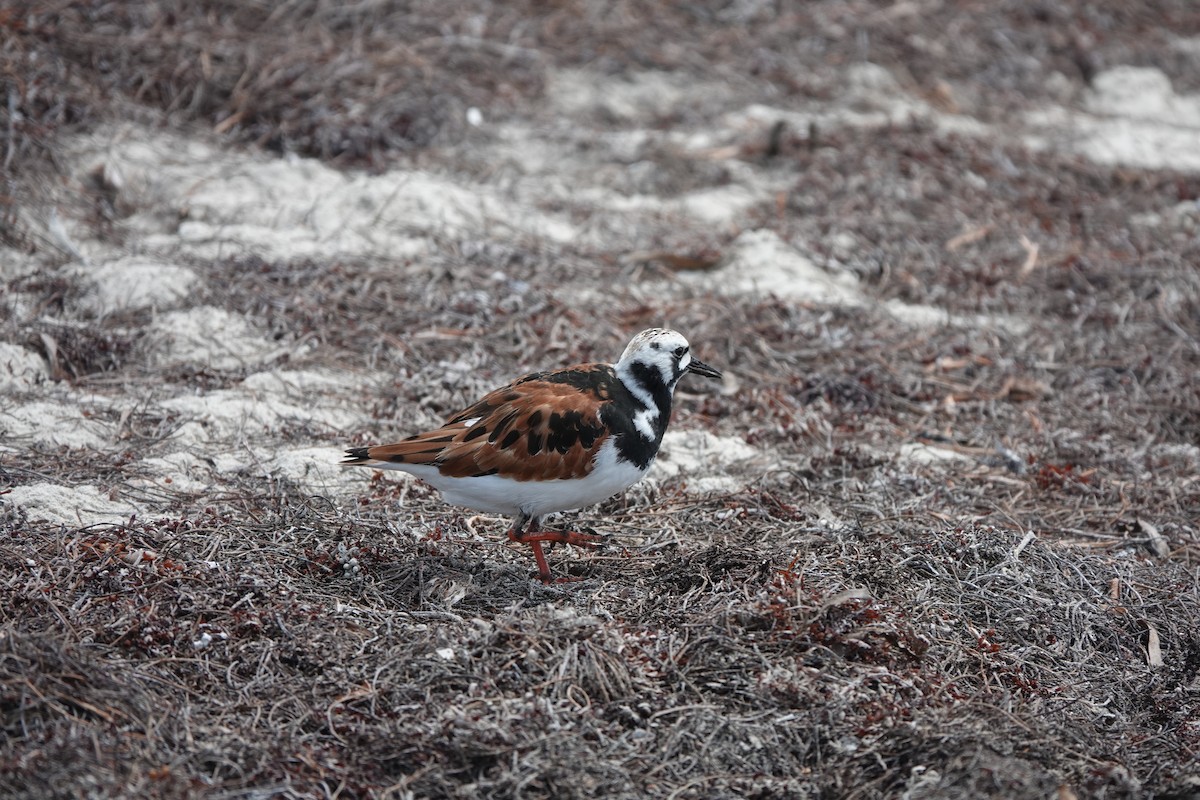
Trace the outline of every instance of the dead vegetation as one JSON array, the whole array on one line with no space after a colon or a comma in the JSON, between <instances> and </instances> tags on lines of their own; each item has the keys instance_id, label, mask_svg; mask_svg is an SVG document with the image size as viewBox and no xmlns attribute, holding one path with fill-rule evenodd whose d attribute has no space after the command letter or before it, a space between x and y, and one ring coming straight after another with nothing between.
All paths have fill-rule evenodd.
<instances>
[{"instance_id":1,"label":"dead vegetation","mask_svg":"<svg viewBox=\"0 0 1200 800\"><path fill-rule=\"evenodd\" d=\"M216 501L227 510L92 530L52 530L8 518L3 549L8 598L2 657L7 736L21 743L6 766L7 794L37 796L65 786L161 794L277 791L293 795L405 793L421 796L485 793L497 796L789 796L802 792L867 797L928 785L939 796L1011 796L1053 792L1062 783L1083 796L1136 796L1183 784L1198 745L1191 697L1200 665L1195 624L1196 573L1177 559L1150 560L1133 540L1096 546L983 525L951 527L918 512L850 523L832 532L777 495L813 497L795 482L708 501L606 509L622 545L595 559L571 559L571 569L589 579L568 591L531 585L525 555L478 536L431 500L417 504L416 520L397 521L383 502L349 512L276 486L267 497L257 480ZM878 505L879 493L863 491L836 503L840 509Z\"/></svg>"},{"instance_id":2,"label":"dead vegetation","mask_svg":"<svg viewBox=\"0 0 1200 800\"><path fill-rule=\"evenodd\" d=\"M1116 64L1153 64L1169 72L1180 91L1195 89L1196 53L1168 46L1170 37L1200 34L1194 10L1186 0L1159 0L1134 6L1114 0L1093 4L1004 2L990 5L986 15L969 3L937 3L932 7L839 2L809 3L781 15L756 4L626 2L612 12L584 1L496 3L480 0L340 4L313 0L275 4L214 0L160 0L131 4L56 1L9 4L0 19L9 35L0 54L9 118L4 169L15 169L48 156L54 130L96 118L112 102L149 107L261 146L353 164L385 165L397 155L462 137L466 108L479 107L489 118L527 111L542 90L549 68L587 64L618 73L634 69L675 70L699 78L728 80L757 95L828 94L836 89L832 67L866 60L901 69L922 92L952 99L954 83L968 81L982 89L981 97L994 115L1046 95L1051 70L1084 82L1100 69ZM932 15L946 34L933 43L920 41ZM664 110L663 123L687 109Z\"/></svg>"},{"instance_id":3,"label":"dead vegetation","mask_svg":"<svg viewBox=\"0 0 1200 800\"><path fill-rule=\"evenodd\" d=\"M600 553L552 552L555 568L584 579L567 589L531 583L527 553L504 542L498 522L465 516L425 489L365 476L359 505L316 495L277 474L220 475L206 494L162 493L165 513L106 526L48 525L0 502L0 795L194 797L1190 797L1200 787L1200 462L1200 294L1195 237L1134 226L1130 216L1200 195L1196 176L1101 168L1068 159L913 129L824 136L822 149L786 151L805 176L782 202L756 208L757 221L863 278L881 298L935 304L956 314L1023 315L1029 330L992 325L910 328L878 310L810 307L775 299L724 299L680 284L657 305L626 288L635 277L669 278L671 258L632 271L623 245L603 253L514 245L502 255L513 292L491 279L498 253L447 241L440 254L404 273L361 263L275 263L238 256L207 265L206 302L247 316L279 338L317 343L299 366L352 368L373 393L360 403L379 437L409 429L414 414L438 417L500 380L550 362L612 357L629 331L669 318L709 361L739 375L740 392L681 395L678 421L736 436L780 458L730 493L695 494L683 478L645 486L567 520L613 535ZM261 146L382 167L399 152L432 160L473 104L491 115L528 112L551 67L589 62L610 70L655 67L761 85L758 92L829 92L829 64L866 57L909 64L915 82L978 81L1000 108L1038 94L1043 72L1110 58L1186 72L1186 54L1154 56L1167 34L1199 29L1187 3L939 5L948 22L942 57L912 52L911 35L928 22L898 6L813 3L781 21L731 7L632 5L598 19L583 3L525 6L295 3L62 4L4 12L9 211L37 192L28 176L52 163L56 131L102 119L101 105L114 96ZM145 359L144 321L135 315L68 325L71 278L52 272L3 287L41 298L36 316L0 322L1 337L42 352L59 382L137 398L114 451L40 447L0 459L0 491L39 480L102 485L115 499L139 499L137 458L167 453L182 418L155 405L174 391L218 391L246 377L196 364L160 369ZM353 434L290 419L272 432L278 442L342 444ZM5 244L55 261L54 244L32 238L17 216L5 215ZM647 251L675 254L688 237L666 225ZM480 372L450 381L443 362L466 357ZM864 184L893 192L889 204L865 205ZM594 291L586 309L562 291L567 284ZM973 189L966 173L986 173L991 191ZM1036 258L1020 235L1038 231ZM860 248L838 250L846 232Z\"/></svg>"}]
</instances>

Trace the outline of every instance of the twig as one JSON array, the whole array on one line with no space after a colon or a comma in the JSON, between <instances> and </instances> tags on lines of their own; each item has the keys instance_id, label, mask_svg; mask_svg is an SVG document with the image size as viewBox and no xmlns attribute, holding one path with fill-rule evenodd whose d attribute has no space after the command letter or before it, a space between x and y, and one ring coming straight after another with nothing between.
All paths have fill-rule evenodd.
<instances>
[{"instance_id":1,"label":"twig","mask_svg":"<svg viewBox=\"0 0 1200 800\"><path fill-rule=\"evenodd\" d=\"M991 233L995 226L991 223L962 232L946 242L944 247L947 251L954 252L966 245L974 243L985 238Z\"/></svg>"},{"instance_id":2,"label":"twig","mask_svg":"<svg viewBox=\"0 0 1200 800\"><path fill-rule=\"evenodd\" d=\"M1021 235L1020 242L1026 253L1026 257L1018 272L1017 282L1021 284L1038 265L1039 246L1035 243L1031 242L1025 235Z\"/></svg>"}]
</instances>

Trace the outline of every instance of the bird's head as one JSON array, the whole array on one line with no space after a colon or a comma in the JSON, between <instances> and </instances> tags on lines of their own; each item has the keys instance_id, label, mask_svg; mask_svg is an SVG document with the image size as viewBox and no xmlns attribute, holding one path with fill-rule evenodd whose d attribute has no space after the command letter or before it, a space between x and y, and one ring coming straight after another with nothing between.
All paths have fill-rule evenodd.
<instances>
[{"instance_id":1,"label":"bird's head","mask_svg":"<svg viewBox=\"0 0 1200 800\"><path fill-rule=\"evenodd\" d=\"M709 378L722 378L721 372L691 356L689 343L684 336L673 330L657 328L645 330L634 336L624 351L616 366L619 375L630 375L643 384L649 376L657 375L668 388L672 389L683 374L690 372Z\"/></svg>"}]
</instances>

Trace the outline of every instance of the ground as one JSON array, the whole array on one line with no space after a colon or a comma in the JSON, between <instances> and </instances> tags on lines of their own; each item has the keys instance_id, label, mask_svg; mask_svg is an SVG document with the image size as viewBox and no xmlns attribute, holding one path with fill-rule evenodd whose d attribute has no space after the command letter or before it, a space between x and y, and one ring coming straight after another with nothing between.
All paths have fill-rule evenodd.
<instances>
[{"instance_id":1,"label":"ground","mask_svg":"<svg viewBox=\"0 0 1200 800\"><path fill-rule=\"evenodd\" d=\"M4 188L0 211L0 793L7 797L633 797L1184 798L1200 789L1200 7L1177 2L656 2L260 4L158 1L134 4L56 3L0 9ZM448 506L418 481L336 466L342 449L420 431L524 371L616 357L632 332L658 324L679 328L725 381L686 381L652 477L620 497L550 522L608 536L598 551L552 550L552 569L580 580L543 587L527 550L504 538L506 521Z\"/></svg>"}]
</instances>

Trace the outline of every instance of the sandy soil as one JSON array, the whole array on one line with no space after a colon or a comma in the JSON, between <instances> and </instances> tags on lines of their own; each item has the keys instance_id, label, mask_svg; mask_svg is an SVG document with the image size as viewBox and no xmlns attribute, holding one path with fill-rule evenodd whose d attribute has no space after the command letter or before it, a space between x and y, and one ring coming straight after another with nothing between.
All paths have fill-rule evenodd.
<instances>
[{"instance_id":1,"label":"sandy soil","mask_svg":"<svg viewBox=\"0 0 1200 800\"><path fill-rule=\"evenodd\" d=\"M760 2L690 11L624 4L587 29L588 5L539 11L481 4L425 11L422 28L387 3L351 11L283 5L256 29L221 2L194 16L154 4L101 26L66 9L22 19L7 68L39 53L48 83L11 92L0 274L0 696L0 786L6 796L703 797L1184 797L1200 790L1200 74L1200 11L1167 3L1145 17L1110 6L825 3L790 13ZM418 431L523 371L616 356L630 333L654 324L683 330L702 359L727 371L723 385L686 385L652 477L620 498L557 520L612 537L598 553L553 551L554 568L582 580L554 588L533 581L529 553L504 541L504 521L449 507L417 481L338 468L342 448ZM160 39L179 54L171 70L145 44Z\"/></svg>"}]
</instances>

